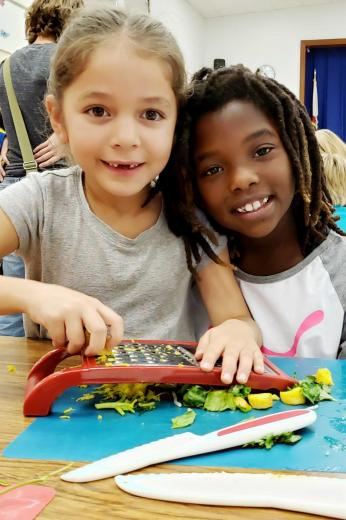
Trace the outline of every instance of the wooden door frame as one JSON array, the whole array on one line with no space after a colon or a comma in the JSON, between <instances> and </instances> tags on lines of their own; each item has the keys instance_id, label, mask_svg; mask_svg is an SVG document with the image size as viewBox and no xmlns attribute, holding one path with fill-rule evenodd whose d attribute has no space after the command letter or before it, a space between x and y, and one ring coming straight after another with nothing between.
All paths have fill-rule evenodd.
<instances>
[{"instance_id":1,"label":"wooden door frame","mask_svg":"<svg viewBox=\"0 0 346 520\"><path fill-rule=\"evenodd\" d=\"M306 49L310 47L335 47L339 46L341 47L346 46L346 39L323 39L321 40L301 40L300 51L300 100L304 105L305 101L305 88L306 66Z\"/></svg>"}]
</instances>

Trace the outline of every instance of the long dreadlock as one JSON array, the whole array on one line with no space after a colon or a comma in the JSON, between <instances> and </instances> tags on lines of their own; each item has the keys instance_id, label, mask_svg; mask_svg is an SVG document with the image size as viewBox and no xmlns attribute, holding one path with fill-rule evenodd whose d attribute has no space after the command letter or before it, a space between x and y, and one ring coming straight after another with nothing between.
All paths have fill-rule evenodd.
<instances>
[{"instance_id":1,"label":"long dreadlock","mask_svg":"<svg viewBox=\"0 0 346 520\"><path fill-rule=\"evenodd\" d=\"M184 132L185 122L185 107L184 102L182 102L178 117L175 134L175 140L169 162L161 173L155 187L151 189L149 196L144 204L147 204L158 192L162 193L164 211L169 228L175 235L182 238L184 242L188 269L198 279L197 266L201 259L202 250L215 262L219 264L224 265L212 248L212 244L217 244L217 240L215 234L210 227L206 227L199 220L194 199L194 191L186 171L183 167L186 161L186 153L185 148L182 144L182 137Z\"/></svg>"},{"instance_id":2,"label":"long dreadlock","mask_svg":"<svg viewBox=\"0 0 346 520\"><path fill-rule=\"evenodd\" d=\"M195 126L203 115L218 110L231 101L238 100L249 101L259 108L274 123L291 162L292 170L296 185L296 194L293 202L300 246L304 257L325 239L331 228L339 234L344 234L335 224L334 211L323 173L323 165L315 132L305 108L295 96L284 86L274 80L253 72L241 65L214 70L203 68L194 75L188 93L179 140L174 155L179 162L175 165L174 182L172 187L172 177L167 177L169 190L176 190L172 198L179 201L175 208L169 207L167 215L169 223L174 214L185 223L182 229L190 265L192 255L198 260L196 253L199 244L215 262L216 261L201 241L205 230L197 225L194 207L196 201L203 208L194 179L193 170L193 151ZM223 229L210 219L215 230L226 232L229 237L230 256L232 261L240 254L236 237L232 236L230 231Z\"/></svg>"}]
</instances>

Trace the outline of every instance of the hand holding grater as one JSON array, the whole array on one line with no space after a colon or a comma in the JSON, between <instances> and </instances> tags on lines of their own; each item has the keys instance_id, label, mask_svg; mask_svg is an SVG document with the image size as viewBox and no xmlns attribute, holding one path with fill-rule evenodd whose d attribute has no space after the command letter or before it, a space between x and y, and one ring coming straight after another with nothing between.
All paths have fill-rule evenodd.
<instances>
[{"instance_id":1,"label":"hand holding grater","mask_svg":"<svg viewBox=\"0 0 346 520\"><path fill-rule=\"evenodd\" d=\"M221 380L221 365L219 361L211 372L203 372L194 356L197 343L155 340L126 340L113 348L109 355L90 357L80 354L80 365L55 371L58 364L71 355L64 349L56 349L49 352L36 363L29 373L25 392L24 409L24 415L31 416L43 416L48 414L54 400L67 388L84 384L125 383L141 382L145 383L194 384L218 386L227 386ZM254 389L266 390L271 389L283 390L290 386L294 385L297 381L283 372L268 359L264 358L265 369L263 374L251 372L247 384Z\"/></svg>"}]
</instances>

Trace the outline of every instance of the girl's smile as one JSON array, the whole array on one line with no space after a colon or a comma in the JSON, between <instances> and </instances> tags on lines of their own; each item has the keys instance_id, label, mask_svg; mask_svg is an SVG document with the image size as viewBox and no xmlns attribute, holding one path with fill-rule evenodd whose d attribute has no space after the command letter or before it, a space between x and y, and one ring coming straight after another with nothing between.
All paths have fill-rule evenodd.
<instances>
[{"instance_id":1,"label":"girl's smile","mask_svg":"<svg viewBox=\"0 0 346 520\"><path fill-rule=\"evenodd\" d=\"M146 163L142 162L114 162L102 161L109 169L112 172L117 175L122 176L129 176L137 174L139 169Z\"/></svg>"},{"instance_id":2,"label":"girl's smile","mask_svg":"<svg viewBox=\"0 0 346 520\"><path fill-rule=\"evenodd\" d=\"M207 113L197 122L195 136L195 165L197 185L206 210L222 226L237 233L241 236L258 239L268 237L277 227L290 208L294 195L294 181L288 156L275 127L262 111L248 101L235 100L214 112Z\"/></svg>"}]
</instances>

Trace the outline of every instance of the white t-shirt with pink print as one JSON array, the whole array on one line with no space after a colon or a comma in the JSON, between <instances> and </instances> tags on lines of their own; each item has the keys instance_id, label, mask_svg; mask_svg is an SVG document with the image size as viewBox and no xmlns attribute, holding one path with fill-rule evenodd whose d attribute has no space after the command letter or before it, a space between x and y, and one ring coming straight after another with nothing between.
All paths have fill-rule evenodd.
<instances>
[{"instance_id":1,"label":"white t-shirt with pink print","mask_svg":"<svg viewBox=\"0 0 346 520\"><path fill-rule=\"evenodd\" d=\"M238 269L236 275L248 307L263 333L263 352L268 355L297 357L346 358L346 322L345 318L346 300L346 238L330 231L327 239L299 264L284 272L268 276L252 276Z\"/></svg>"}]
</instances>

